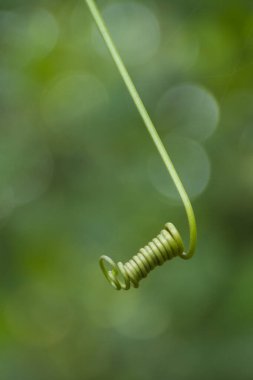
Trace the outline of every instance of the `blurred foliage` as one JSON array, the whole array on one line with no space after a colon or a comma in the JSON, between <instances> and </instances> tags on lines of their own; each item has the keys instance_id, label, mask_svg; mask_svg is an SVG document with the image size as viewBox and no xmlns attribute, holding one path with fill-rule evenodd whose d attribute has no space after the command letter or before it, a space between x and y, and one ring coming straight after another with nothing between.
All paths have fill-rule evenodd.
<instances>
[{"instance_id":1,"label":"blurred foliage","mask_svg":"<svg viewBox=\"0 0 253 380\"><path fill-rule=\"evenodd\" d=\"M119 378L124 379L212 379L247 380L253 378L252 346L253 342L253 293L251 289L253 274L253 237L252 233L253 197L253 1L197 0L98 1L122 55L150 113L193 200L199 227L198 249L195 258L188 262L176 259L153 272L137 292L116 293L106 283L96 263L101 253L109 253L116 259L127 259L160 230L166 221L173 221L188 240L185 215L176 193L100 38L83 1L37 0L2 0L0 6L0 154L1 158L0 213L1 239L0 378L4 380L66 380Z\"/></svg>"}]
</instances>

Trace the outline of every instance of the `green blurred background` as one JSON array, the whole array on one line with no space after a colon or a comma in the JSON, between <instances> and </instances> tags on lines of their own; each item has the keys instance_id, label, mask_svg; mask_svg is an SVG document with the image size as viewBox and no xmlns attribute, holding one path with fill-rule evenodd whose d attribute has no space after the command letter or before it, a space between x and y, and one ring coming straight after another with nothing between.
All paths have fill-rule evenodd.
<instances>
[{"instance_id":1,"label":"green blurred background","mask_svg":"<svg viewBox=\"0 0 253 380\"><path fill-rule=\"evenodd\" d=\"M137 0L97 0L124 60L193 201L198 223L198 249L192 261L185 262L177 258L154 271L141 285L140 289L117 293L107 284L98 267L98 259L101 254L109 254L116 260L127 260L160 231L166 221L171 221L180 229L187 245L188 233L184 210L159 157L96 29L84 1L30 0L1 0L0 11L0 238L1 263L0 278L0 380L162 379L187 380L213 379L252 380L253 376L253 190L253 3L246 0Z\"/></svg>"}]
</instances>

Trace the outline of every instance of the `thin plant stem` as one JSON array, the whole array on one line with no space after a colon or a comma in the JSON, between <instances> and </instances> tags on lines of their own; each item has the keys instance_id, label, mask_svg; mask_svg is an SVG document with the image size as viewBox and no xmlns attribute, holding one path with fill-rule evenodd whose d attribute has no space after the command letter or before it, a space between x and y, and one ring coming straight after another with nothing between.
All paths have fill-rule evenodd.
<instances>
[{"instance_id":1,"label":"thin plant stem","mask_svg":"<svg viewBox=\"0 0 253 380\"><path fill-rule=\"evenodd\" d=\"M167 152L147 111L126 68L114 43L107 28L104 20L94 1L95 0L85 0L89 9L100 32L108 48L111 55L122 78L145 125L150 135L152 140L156 147L177 189L185 208L189 224L190 234L189 248L187 253L184 253L182 257L186 259L190 258L194 253L196 244L197 234L196 221L193 209L190 200L184 187Z\"/></svg>"}]
</instances>

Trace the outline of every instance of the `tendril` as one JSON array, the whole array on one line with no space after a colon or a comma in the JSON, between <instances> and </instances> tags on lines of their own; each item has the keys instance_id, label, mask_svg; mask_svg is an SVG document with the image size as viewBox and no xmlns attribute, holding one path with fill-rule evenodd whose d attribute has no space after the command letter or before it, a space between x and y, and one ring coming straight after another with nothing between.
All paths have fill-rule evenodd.
<instances>
[{"instance_id":1,"label":"tendril","mask_svg":"<svg viewBox=\"0 0 253 380\"><path fill-rule=\"evenodd\" d=\"M169 156L145 107L127 70L112 39L101 14L96 5L94 0L85 0L92 16L102 36L116 66L139 113L149 134L161 157L169 174L171 177L184 205L188 221L190 237L188 250L185 252L182 245L182 240L177 230L171 223L167 224L173 227L177 233L177 238L173 237L171 230L166 227L163 233L155 240L147 245L144 249L146 253L140 250L138 254L126 264L119 263L117 265L113 260L106 256L100 257L100 266L107 279L114 288L119 289L128 289L131 283L137 288L140 279L146 276L148 272L156 266L155 264L160 265L163 256L168 258L179 255L182 259L189 259L193 256L196 246L197 232L195 216L190 200L184 187ZM172 254L173 250L173 243L177 248L177 255ZM107 270L105 266L106 261L113 269ZM123 284L118 278L119 274L125 279ZM166 232L171 236L166 239L165 236Z\"/></svg>"}]
</instances>

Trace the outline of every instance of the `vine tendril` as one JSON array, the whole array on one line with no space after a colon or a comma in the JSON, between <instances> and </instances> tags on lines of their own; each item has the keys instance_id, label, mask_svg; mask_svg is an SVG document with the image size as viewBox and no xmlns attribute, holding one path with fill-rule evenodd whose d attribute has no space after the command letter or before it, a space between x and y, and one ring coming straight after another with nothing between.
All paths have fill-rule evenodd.
<instances>
[{"instance_id":1,"label":"vine tendril","mask_svg":"<svg viewBox=\"0 0 253 380\"><path fill-rule=\"evenodd\" d=\"M91 14L102 36L116 66L139 113L149 134L159 153L163 161L168 172L171 177L184 205L188 221L190 234L188 251L184 252L182 240L174 225L168 223L162 233L144 248L142 254L132 257L134 258L124 265L121 263L115 264L113 260L106 256L100 257L100 266L107 279L115 289L128 289L131 282L136 288L141 278L146 277L147 273L157 265L161 265L164 261L177 255L184 259L190 259L193 255L196 247L197 231L195 216L190 200L184 187L168 154L146 109L126 68L112 39L101 14L96 5L94 0L85 0ZM113 269L108 270L105 265L106 261ZM124 283L117 278L121 275L124 279Z\"/></svg>"}]
</instances>

